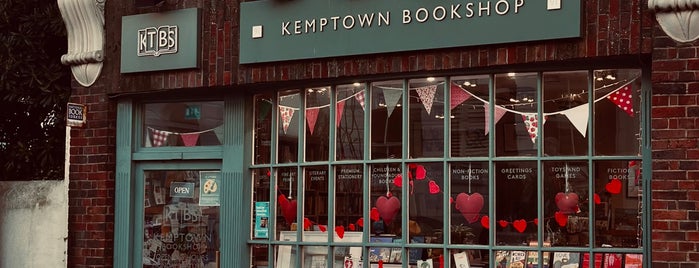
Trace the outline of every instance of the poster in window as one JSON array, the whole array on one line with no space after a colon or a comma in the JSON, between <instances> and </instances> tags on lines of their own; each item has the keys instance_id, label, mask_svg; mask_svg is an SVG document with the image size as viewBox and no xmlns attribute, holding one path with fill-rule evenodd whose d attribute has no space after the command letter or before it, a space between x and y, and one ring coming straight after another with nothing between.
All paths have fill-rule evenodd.
<instances>
[{"instance_id":1,"label":"poster in window","mask_svg":"<svg viewBox=\"0 0 699 268\"><path fill-rule=\"evenodd\" d=\"M463 251L465 252L461 252L453 254L454 260L454 262L457 268L470 268L469 257L467 253L468 252Z\"/></svg>"},{"instance_id":2,"label":"poster in window","mask_svg":"<svg viewBox=\"0 0 699 268\"><path fill-rule=\"evenodd\" d=\"M200 206L220 206L220 177L219 179L220 172L216 171L201 171L200 174L200 180L199 203Z\"/></svg>"},{"instance_id":3,"label":"poster in window","mask_svg":"<svg viewBox=\"0 0 699 268\"><path fill-rule=\"evenodd\" d=\"M269 201L263 202L255 202L255 221L254 238L269 238L269 230L268 226L269 216Z\"/></svg>"}]
</instances>

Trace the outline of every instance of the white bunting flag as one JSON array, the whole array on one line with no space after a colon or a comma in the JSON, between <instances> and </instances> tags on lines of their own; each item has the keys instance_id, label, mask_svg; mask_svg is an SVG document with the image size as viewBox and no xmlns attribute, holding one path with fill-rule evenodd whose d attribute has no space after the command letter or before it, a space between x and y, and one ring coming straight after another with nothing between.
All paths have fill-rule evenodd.
<instances>
[{"instance_id":1,"label":"white bunting flag","mask_svg":"<svg viewBox=\"0 0 699 268\"><path fill-rule=\"evenodd\" d=\"M428 114L431 114L431 109L434 102L434 98L436 91L437 87L436 85L432 85L430 86L422 87L414 89L417 91L417 92L423 105L426 110Z\"/></svg>"},{"instance_id":2,"label":"white bunting flag","mask_svg":"<svg viewBox=\"0 0 699 268\"><path fill-rule=\"evenodd\" d=\"M589 113L588 109L590 104L584 104L579 106L566 110L559 112L564 115L565 115L578 131L585 137L586 137L587 130L589 117Z\"/></svg>"}]
</instances>

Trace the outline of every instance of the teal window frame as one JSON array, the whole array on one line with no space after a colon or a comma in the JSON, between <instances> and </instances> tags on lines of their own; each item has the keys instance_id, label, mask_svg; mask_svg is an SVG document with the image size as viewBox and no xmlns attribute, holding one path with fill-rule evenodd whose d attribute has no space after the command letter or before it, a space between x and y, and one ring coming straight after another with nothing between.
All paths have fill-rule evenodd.
<instances>
[{"instance_id":1,"label":"teal window frame","mask_svg":"<svg viewBox=\"0 0 699 268\"><path fill-rule=\"evenodd\" d=\"M634 63L627 66L608 66L601 64L576 68L544 68L532 71L537 73L537 99L542 99L542 76L544 72L561 71L588 71L588 90L593 89L593 71L603 69L637 69L641 71L640 156L627 155L611 156L599 156L594 153L593 109L588 110L590 114L588 125L588 154L581 156L543 156L543 142L537 142L537 156L496 157L494 149L495 139L494 135L489 135L489 155L485 157L452 157L447 153L450 149L450 121L444 122L444 156L440 158L410 159L407 154L408 150L407 142L403 142L401 159L371 159L370 151L371 145L370 137L371 115L368 108L364 115L364 151L362 160L334 160L335 150L335 127L330 127L329 157L328 161L305 162L304 153L305 128L300 127L298 132L299 148L297 155L298 162L292 163L277 163L277 136L280 126L278 113L272 111L271 150L269 164L250 164L248 170L265 169L270 171L270 188L275 190L277 183L276 170L280 168L296 168L298 181L302 180L303 168L310 166L327 166L330 178L335 176L334 167L341 165L362 165L364 178L370 178L369 167L374 164L393 163L400 164L404 167L409 163L442 163L444 167L444 174L448 174L449 163L461 161L487 161L489 170L493 170L495 163L502 161L536 161L537 169L542 171L543 161L586 161L589 174L593 174L594 162L601 160L642 160L642 204L640 211L642 233L638 248L608 248L595 246L595 235L590 234L588 247L543 247L544 232L541 226L537 227L538 247L516 246L497 246L494 227L488 231L489 241L488 245L454 245L449 243L435 244L409 244L404 238L401 243L390 246L406 249L417 248L440 248L447 252L454 249L469 250L489 250L489 264L495 263L495 252L499 250L511 250L538 251L540 257L543 252L571 252L590 253L590 257L597 253L642 253L644 265L651 265L651 186L652 163L650 143L651 115L651 83L649 66L640 66ZM362 247L362 255L366 263L369 255L368 248L377 244L369 243L369 232L364 229L362 243L315 242L297 241L275 241L273 228L268 239L253 239L248 235L247 244L252 245L267 246L269 267L275 267L275 252L278 245L291 245L297 253L304 246L328 246L327 256L333 256L334 246ZM428 74L403 78L402 125L404 130L408 127L409 101L405 96L409 96L408 81L412 78L420 78L430 76L446 77L448 84L452 77L467 75L489 75L490 80L489 91L491 102L494 97L493 81L495 73L503 73L508 71L481 73L451 73L446 75ZM343 83L335 83L310 86L331 86L329 127L335 125L336 100L335 87ZM368 198L371 194L368 180L363 181L363 219L369 219L370 204ZM489 208L488 215L495 215L494 173L489 171ZM333 233L329 226L334 226L334 216L333 207L328 207L328 241L332 241ZM379 78L372 78L371 82L366 80L365 103L371 104L371 97L369 83L375 81L385 81ZM542 172L537 172L537 192L542 193L544 186ZM299 90L302 96L300 107L305 107L304 88L281 88L273 93L292 89ZM277 197L272 190L270 196L270 211L276 211ZM543 203L542 198L537 198L539 219L544 218ZM408 226L407 209L401 211L402 226ZM449 226L450 213L445 211L443 222L446 231ZM333 179L328 179L328 193L334 193L335 183ZM589 230L595 230L594 213L590 213ZM298 122L305 124L304 112L298 112ZM301 257L297 257L292 267L302 267ZM403 197L408 195L408 186L404 183L401 191ZM542 119L543 107L539 101L537 111L538 116ZM451 110L445 104L444 116L448 121ZM303 192L303 184L299 183L294 191L299 194ZM452 263L451 258L445 257L445 267L451 267ZM588 178L588 189L593 189L594 178ZM444 197L443 207L450 208L449 198ZM274 94L273 111L276 111L278 95ZM400 207L408 209L408 202L404 197ZM275 216L271 215L269 226L276 226ZM408 141L408 131L403 131L402 141ZM490 226L496 226L496 217L490 217ZM445 232L443 241L450 241L450 232ZM595 99L594 94L588 94L588 104ZM303 205L297 207L297 215L302 215ZM445 100L450 99L450 91L445 89ZM330 204L334 204L334 196L329 194L328 199ZM594 200L593 191L589 191L587 199ZM451 188L445 182L444 192L449 193ZM494 118L494 107L490 106L490 118ZM302 237L302 228L298 228L296 237ZM402 237L408 237L407 228L403 228ZM303 195L297 195L299 205L303 202ZM403 253L403 267L408 267L405 255ZM495 129L495 123L491 119L490 130ZM590 212L595 203L589 202ZM539 137L544 129L539 128ZM247 158L251 159L255 156L250 154ZM407 177L403 168L403 178Z\"/></svg>"}]
</instances>

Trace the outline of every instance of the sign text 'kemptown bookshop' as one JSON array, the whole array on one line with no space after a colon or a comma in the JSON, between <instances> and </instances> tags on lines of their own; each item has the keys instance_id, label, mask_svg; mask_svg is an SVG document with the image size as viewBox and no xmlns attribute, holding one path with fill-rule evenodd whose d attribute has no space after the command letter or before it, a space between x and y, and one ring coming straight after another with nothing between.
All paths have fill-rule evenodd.
<instances>
[{"instance_id":1,"label":"sign text 'kemptown bookshop'","mask_svg":"<svg viewBox=\"0 0 699 268\"><path fill-rule=\"evenodd\" d=\"M263 0L241 3L240 63L253 63L404 51L555 39L581 37L581 0L492 0L412 1L390 0L367 1L333 0L306 0L286 1Z\"/></svg>"}]
</instances>

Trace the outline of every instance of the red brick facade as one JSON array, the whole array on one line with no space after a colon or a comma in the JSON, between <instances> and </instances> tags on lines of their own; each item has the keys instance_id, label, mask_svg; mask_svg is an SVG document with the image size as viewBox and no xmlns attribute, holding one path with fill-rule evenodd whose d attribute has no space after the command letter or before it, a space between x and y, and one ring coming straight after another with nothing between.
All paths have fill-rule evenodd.
<instances>
[{"instance_id":1,"label":"red brick facade","mask_svg":"<svg viewBox=\"0 0 699 268\"><path fill-rule=\"evenodd\" d=\"M467 71L511 65L524 66L540 63L577 62L596 57L649 59L652 54L653 103L652 122L653 177L652 267L693 267L699 260L699 151L697 139L699 135L699 44L679 44L667 37L657 24L645 1L603 0L584 0L583 38L575 39L437 50L238 66L238 37L239 1L227 0L201 1L179 1L178 5L138 9L127 3L107 1L105 14L107 43L104 69L96 84L86 89L74 82L71 102L88 105L87 126L72 129L70 179L69 237L68 246L69 267L111 267L113 262L115 184L116 102L110 97L118 94L168 89L219 87L242 88L273 82L291 83L319 79L347 78L427 71ZM202 11L202 54L200 68L192 70L159 72L123 75L119 74L121 16L199 6Z\"/></svg>"}]
</instances>

